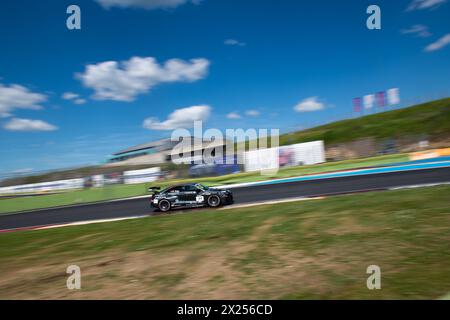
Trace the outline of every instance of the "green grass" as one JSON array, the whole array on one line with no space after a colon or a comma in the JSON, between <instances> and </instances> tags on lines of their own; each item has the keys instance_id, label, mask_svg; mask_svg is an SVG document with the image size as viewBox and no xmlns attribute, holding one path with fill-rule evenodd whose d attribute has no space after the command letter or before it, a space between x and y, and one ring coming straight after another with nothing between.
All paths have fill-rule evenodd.
<instances>
[{"instance_id":1,"label":"green grass","mask_svg":"<svg viewBox=\"0 0 450 320\"><path fill-rule=\"evenodd\" d=\"M317 140L324 140L327 145L335 143L349 142L360 138L371 137L376 139L395 138L424 134L428 135L430 139L438 138L442 136L448 137L450 133L450 98L438 100L406 108L384 112L352 119L344 120L297 132L280 136L280 145L296 143Z\"/></svg>"},{"instance_id":2,"label":"green grass","mask_svg":"<svg viewBox=\"0 0 450 320\"><path fill-rule=\"evenodd\" d=\"M0 199L0 214L35 209L100 201L137 196L148 194L147 189L150 184L138 184L136 185L121 185L66 192L58 194L6 199ZM282 178L317 173L371 166L405 161L409 160L406 154L400 154L361 159L349 160L308 166L292 167L279 170L277 174L272 176L261 175L259 172L253 173L241 173L228 175L217 177L201 178L196 181L212 186L245 182L251 182L277 178ZM151 185L164 187L172 184L188 182L193 180L184 179L182 180L174 180L151 184Z\"/></svg>"},{"instance_id":3,"label":"green grass","mask_svg":"<svg viewBox=\"0 0 450 320\"><path fill-rule=\"evenodd\" d=\"M450 208L448 200L450 185L417 189L377 192L316 200L225 210L195 210L185 214L174 214L134 220L34 231L0 234L0 298L155 298L178 299L182 298L291 299L307 298L356 299L439 299L450 292L450 251L447 246L450 239ZM82 271L82 290L76 292L65 289L65 268L70 264L78 264ZM382 290L367 290L366 285L366 267L373 264L379 265L382 273Z\"/></svg>"}]
</instances>

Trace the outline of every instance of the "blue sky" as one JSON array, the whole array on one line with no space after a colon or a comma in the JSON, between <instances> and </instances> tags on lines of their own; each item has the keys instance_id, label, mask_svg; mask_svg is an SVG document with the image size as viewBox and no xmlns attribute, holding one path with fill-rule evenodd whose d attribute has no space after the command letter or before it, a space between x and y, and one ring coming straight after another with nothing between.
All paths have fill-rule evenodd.
<instances>
[{"instance_id":1,"label":"blue sky","mask_svg":"<svg viewBox=\"0 0 450 320\"><path fill-rule=\"evenodd\" d=\"M171 130L178 126L185 126L194 119L203 119L207 128L279 128L283 133L353 116L352 98L395 87L400 88L401 106L446 96L450 93L450 0L346 1L184 0L115 0L31 1L17 0L0 2L0 148L0 174L15 172L36 171L102 163L109 154L132 145L170 136ZM81 7L81 30L67 30L66 25L66 9L71 3ZM368 30L366 26L366 7L376 3L381 9L381 30Z\"/></svg>"}]
</instances>

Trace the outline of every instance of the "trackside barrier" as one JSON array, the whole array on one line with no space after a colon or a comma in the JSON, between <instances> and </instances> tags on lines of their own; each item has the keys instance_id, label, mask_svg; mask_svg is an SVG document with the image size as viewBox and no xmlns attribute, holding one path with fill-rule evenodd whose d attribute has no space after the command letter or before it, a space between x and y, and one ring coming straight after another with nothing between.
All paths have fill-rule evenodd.
<instances>
[{"instance_id":1,"label":"trackside barrier","mask_svg":"<svg viewBox=\"0 0 450 320\"><path fill-rule=\"evenodd\" d=\"M80 178L81 179L76 179L60 180L56 181L46 182L31 184L20 185L5 187L0 188L0 194L14 194L36 192L42 192L63 190L78 189L83 188L84 184L84 179Z\"/></svg>"},{"instance_id":2,"label":"trackside barrier","mask_svg":"<svg viewBox=\"0 0 450 320\"><path fill-rule=\"evenodd\" d=\"M150 168L138 170L126 171L123 174L124 183L127 184L136 184L156 181L161 174L161 170L160 167L153 167L155 168Z\"/></svg>"}]
</instances>

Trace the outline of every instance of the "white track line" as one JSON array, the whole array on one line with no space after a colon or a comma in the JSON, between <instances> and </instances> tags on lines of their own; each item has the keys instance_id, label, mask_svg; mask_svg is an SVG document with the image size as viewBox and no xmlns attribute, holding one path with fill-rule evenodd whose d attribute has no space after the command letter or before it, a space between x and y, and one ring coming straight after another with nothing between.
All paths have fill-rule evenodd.
<instances>
[{"instance_id":1,"label":"white track line","mask_svg":"<svg viewBox=\"0 0 450 320\"><path fill-rule=\"evenodd\" d=\"M150 195L141 195L143 196L139 196L124 198L115 199L100 201L92 202L78 203L53 207L41 208L20 211L8 213L0 214L3 216L19 214L23 214L36 212L47 211L58 209L63 209L77 207L89 206L93 205L110 203L117 202L127 201L131 200L142 199L150 198L152 196Z\"/></svg>"},{"instance_id":2,"label":"white track line","mask_svg":"<svg viewBox=\"0 0 450 320\"><path fill-rule=\"evenodd\" d=\"M394 187L388 188L388 190L393 190L408 189L426 187L430 187L444 185L450 185L450 182L442 182L438 183L420 184L413 185L409 185Z\"/></svg>"},{"instance_id":3,"label":"white track line","mask_svg":"<svg viewBox=\"0 0 450 320\"><path fill-rule=\"evenodd\" d=\"M150 195L143 195L141 196L137 196L125 198L114 199L105 201L106 202L118 202L122 201L131 200L142 199L149 198L152 196ZM103 203L102 201L101 203Z\"/></svg>"},{"instance_id":4,"label":"white track line","mask_svg":"<svg viewBox=\"0 0 450 320\"><path fill-rule=\"evenodd\" d=\"M255 206L266 205L282 203L292 202L301 201L312 200L316 200L325 199L325 197L298 197L294 198L288 198L277 200L256 202L238 205L232 205L221 208L217 210L224 210L249 207Z\"/></svg>"},{"instance_id":5,"label":"white track line","mask_svg":"<svg viewBox=\"0 0 450 320\"><path fill-rule=\"evenodd\" d=\"M63 227L84 225L111 222L129 220L142 218L149 217L149 215L142 215L138 216L134 216L118 218L105 219L89 220L69 223L61 224L57 224L40 226L30 227L16 228L0 230L0 233L3 232L25 231L50 229Z\"/></svg>"},{"instance_id":6,"label":"white track line","mask_svg":"<svg viewBox=\"0 0 450 320\"><path fill-rule=\"evenodd\" d=\"M119 221L137 219L148 217L148 215L142 215L138 216L135 216L118 218L104 219L91 220L75 222L71 223L63 224L52 225L48 226L40 227L41 231L43 229L49 229L62 227L71 226L75 226L93 224L108 222L112 222Z\"/></svg>"}]
</instances>

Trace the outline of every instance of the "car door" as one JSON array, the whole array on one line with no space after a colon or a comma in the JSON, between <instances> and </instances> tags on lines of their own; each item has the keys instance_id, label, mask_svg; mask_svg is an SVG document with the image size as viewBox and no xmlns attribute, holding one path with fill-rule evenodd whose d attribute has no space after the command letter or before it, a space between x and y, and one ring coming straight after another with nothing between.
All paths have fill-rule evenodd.
<instances>
[{"instance_id":1,"label":"car door","mask_svg":"<svg viewBox=\"0 0 450 320\"><path fill-rule=\"evenodd\" d=\"M185 198L188 203L195 203L197 202L196 198L200 190L196 187L192 185L186 185L184 188L184 192Z\"/></svg>"},{"instance_id":2,"label":"car door","mask_svg":"<svg viewBox=\"0 0 450 320\"><path fill-rule=\"evenodd\" d=\"M180 187L174 187L169 190L168 189L167 195L168 197L171 201L172 202L176 204L181 204L185 203L185 200L183 187L179 186Z\"/></svg>"}]
</instances>

